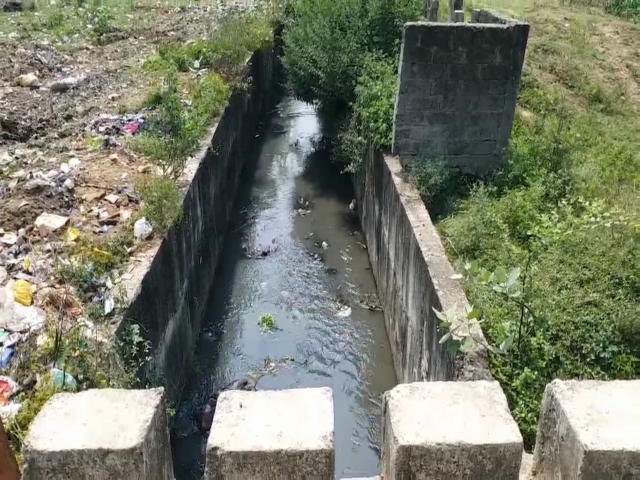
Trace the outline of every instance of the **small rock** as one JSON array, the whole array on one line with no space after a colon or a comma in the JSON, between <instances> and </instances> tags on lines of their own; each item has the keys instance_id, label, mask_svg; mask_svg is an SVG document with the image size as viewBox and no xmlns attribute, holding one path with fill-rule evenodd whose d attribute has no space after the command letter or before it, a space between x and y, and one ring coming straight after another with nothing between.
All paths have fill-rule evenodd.
<instances>
[{"instance_id":1,"label":"small rock","mask_svg":"<svg viewBox=\"0 0 640 480\"><path fill-rule=\"evenodd\" d=\"M77 86L84 80L84 77L68 77L63 79L55 81L50 85L50 90L54 92L60 93L68 91L68 90Z\"/></svg>"},{"instance_id":2,"label":"small rock","mask_svg":"<svg viewBox=\"0 0 640 480\"><path fill-rule=\"evenodd\" d=\"M69 178L63 183L63 187L68 190L72 190L76 187L75 186L73 179Z\"/></svg>"},{"instance_id":3,"label":"small rock","mask_svg":"<svg viewBox=\"0 0 640 480\"><path fill-rule=\"evenodd\" d=\"M152 225L143 217L136 221L134 225L134 234L135 238L141 240L145 240L150 237L153 231Z\"/></svg>"},{"instance_id":4,"label":"small rock","mask_svg":"<svg viewBox=\"0 0 640 480\"><path fill-rule=\"evenodd\" d=\"M102 199L105 195L105 191L93 190L88 192L83 195L84 200L89 203L93 203L97 201Z\"/></svg>"},{"instance_id":5,"label":"small rock","mask_svg":"<svg viewBox=\"0 0 640 480\"><path fill-rule=\"evenodd\" d=\"M119 158L117 154L113 154L109 156L110 161L114 162L118 162L119 160Z\"/></svg>"},{"instance_id":6,"label":"small rock","mask_svg":"<svg viewBox=\"0 0 640 480\"><path fill-rule=\"evenodd\" d=\"M3 3L2 7L2 11L5 12L18 12L23 10L23 7L22 0L5 0L4 2L0 2L0 4Z\"/></svg>"},{"instance_id":7,"label":"small rock","mask_svg":"<svg viewBox=\"0 0 640 480\"><path fill-rule=\"evenodd\" d=\"M5 244L3 245L11 246L16 244L18 239L18 236L14 234L4 234L4 235L0 237L0 243Z\"/></svg>"},{"instance_id":8,"label":"small rock","mask_svg":"<svg viewBox=\"0 0 640 480\"><path fill-rule=\"evenodd\" d=\"M354 210L356 209L356 199L353 199L349 205L349 209L353 211Z\"/></svg>"},{"instance_id":9,"label":"small rock","mask_svg":"<svg viewBox=\"0 0 640 480\"><path fill-rule=\"evenodd\" d=\"M35 178L28 181L24 186L24 190L31 193L44 189L50 186L50 183L46 180L42 178Z\"/></svg>"},{"instance_id":10,"label":"small rock","mask_svg":"<svg viewBox=\"0 0 640 480\"><path fill-rule=\"evenodd\" d=\"M116 205L119 203L120 199L120 198L118 195L114 194L110 194L105 197L105 200L112 204Z\"/></svg>"},{"instance_id":11,"label":"small rock","mask_svg":"<svg viewBox=\"0 0 640 480\"><path fill-rule=\"evenodd\" d=\"M328 249L329 247L328 243L324 241L323 241L321 245L322 249Z\"/></svg>"},{"instance_id":12,"label":"small rock","mask_svg":"<svg viewBox=\"0 0 640 480\"><path fill-rule=\"evenodd\" d=\"M68 162L68 166L73 170L76 170L81 165L81 161L77 158L75 157L71 157Z\"/></svg>"},{"instance_id":13,"label":"small rock","mask_svg":"<svg viewBox=\"0 0 640 480\"><path fill-rule=\"evenodd\" d=\"M8 165L13 162L13 158L12 157L8 152L4 152L1 156L0 154L0 166L4 165Z\"/></svg>"},{"instance_id":14,"label":"small rock","mask_svg":"<svg viewBox=\"0 0 640 480\"><path fill-rule=\"evenodd\" d=\"M111 101L117 100L120 96L119 94L115 93L108 95L108 99Z\"/></svg>"},{"instance_id":15,"label":"small rock","mask_svg":"<svg viewBox=\"0 0 640 480\"><path fill-rule=\"evenodd\" d=\"M55 178L59 175L59 172L56 170L51 170L45 174L44 175L45 178L49 180L53 180Z\"/></svg>"},{"instance_id":16,"label":"small rock","mask_svg":"<svg viewBox=\"0 0 640 480\"><path fill-rule=\"evenodd\" d=\"M69 221L69 217L62 216L45 212L40 215L35 221L35 225L42 234L46 234L57 231L66 225Z\"/></svg>"},{"instance_id":17,"label":"small rock","mask_svg":"<svg viewBox=\"0 0 640 480\"><path fill-rule=\"evenodd\" d=\"M24 74L19 76L15 78L15 84L22 87L33 88L38 87L40 84L38 77L33 73Z\"/></svg>"},{"instance_id":18,"label":"small rock","mask_svg":"<svg viewBox=\"0 0 640 480\"><path fill-rule=\"evenodd\" d=\"M152 166L150 165L141 165L143 166L139 166L137 170L139 174L140 173L147 173L151 171Z\"/></svg>"},{"instance_id":19,"label":"small rock","mask_svg":"<svg viewBox=\"0 0 640 480\"><path fill-rule=\"evenodd\" d=\"M27 176L27 172L23 169L19 169L21 170L16 171L9 175L11 177L9 178L17 179L21 179Z\"/></svg>"}]
</instances>

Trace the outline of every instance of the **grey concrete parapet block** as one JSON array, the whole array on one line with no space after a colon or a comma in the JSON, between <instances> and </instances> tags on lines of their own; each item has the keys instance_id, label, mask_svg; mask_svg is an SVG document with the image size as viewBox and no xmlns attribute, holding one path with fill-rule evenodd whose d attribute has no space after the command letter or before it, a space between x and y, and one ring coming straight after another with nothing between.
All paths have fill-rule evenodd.
<instances>
[{"instance_id":1,"label":"grey concrete parapet block","mask_svg":"<svg viewBox=\"0 0 640 480\"><path fill-rule=\"evenodd\" d=\"M384 480L421 478L426 479L498 479L503 480L518 479L523 449L523 440L516 424L509 411L506 398L498 383L494 381L476 381L472 382L424 382L399 385L385 394L383 434L383 476Z\"/></svg>"},{"instance_id":2,"label":"grey concrete parapet block","mask_svg":"<svg viewBox=\"0 0 640 480\"><path fill-rule=\"evenodd\" d=\"M617 479L640 479L640 380L626 381L566 381L554 380L545 389L532 466L532 479L612 480Z\"/></svg>"},{"instance_id":3,"label":"grey concrete parapet block","mask_svg":"<svg viewBox=\"0 0 640 480\"><path fill-rule=\"evenodd\" d=\"M245 480L291 478L333 479L335 466L334 433L334 415L332 389L324 387L250 392L240 391L225 391L219 397L207 447L204 480L223 479Z\"/></svg>"},{"instance_id":4,"label":"grey concrete parapet block","mask_svg":"<svg viewBox=\"0 0 640 480\"><path fill-rule=\"evenodd\" d=\"M144 390L126 390L112 389L90 390L79 393L60 393L53 396L38 414L30 428L24 446L24 480L174 480L170 448L164 388Z\"/></svg>"}]
</instances>

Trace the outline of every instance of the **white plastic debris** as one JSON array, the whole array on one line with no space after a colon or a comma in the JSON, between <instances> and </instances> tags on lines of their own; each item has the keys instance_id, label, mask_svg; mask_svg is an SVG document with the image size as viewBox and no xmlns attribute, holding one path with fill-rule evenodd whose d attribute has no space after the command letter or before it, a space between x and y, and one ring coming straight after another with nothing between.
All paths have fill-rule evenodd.
<instances>
[{"instance_id":1,"label":"white plastic debris","mask_svg":"<svg viewBox=\"0 0 640 480\"><path fill-rule=\"evenodd\" d=\"M145 240L150 237L153 231L152 225L143 217L138 220L134 223L134 237L139 240Z\"/></svg>"},{"instance_id":2,"label":"white plastic debris","mask_svg":"<svg viewBox=\"0 0 640 480\"><path fill-rule=\"evenodd\" d=\"M0 289L0 328L13 332L35 331L44 327L46 316L45 312L41 309L32 305L30 306L25 306L15 301L13 291L13 281L10 281L4 288Z\"/></svg>"},{"instance_id":3,"label":"white plastic debris","mask_svg":"<svg viewBox=\"0 0 640 480\"><path fill-rule=\"evenodd\" d=\"M346 318L350 316L352 312L352 309L349 307L343 307L336 315L337 317L342 318Z\"/></svg>"},{"instance_id":4,"label":"white plastic debris","mask_svg":"<svg viewBox=\"0 0 640 480\"><path fill-rule=\"evenodd\" d=\"M70 158L68 162L68 166L73 170L75 170L81 165L81 161L78 158L74 157L72 158Z\"/></svg>"},{"instance_id":5,"label":"white plastic debris","mask_svg":"<svg viewBox=\"0 0 640 480\"><path fill-rule=\"evenodd\" d=\"M40 215L35 221L35 226L37 227L41 234L47 234L51 232L54 232L65 226L69 222L69 217L62 216L45 212Z\"/></svg>"}]
</instances>

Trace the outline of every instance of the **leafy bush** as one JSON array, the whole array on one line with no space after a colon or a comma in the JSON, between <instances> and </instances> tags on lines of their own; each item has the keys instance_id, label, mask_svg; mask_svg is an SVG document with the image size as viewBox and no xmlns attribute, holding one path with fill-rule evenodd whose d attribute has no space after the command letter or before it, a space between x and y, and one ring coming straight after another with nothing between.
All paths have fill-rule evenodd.
<instances>
[{"instance_id":1,"label":"leafy bush","mask_svg":"<svg viewBox=\"0 0 640 480\"><path fill-rule=\"evenodd\" d=\"M291 90L301 99L308 102L317 101L329 111L346 108L353 99L358 76L363 61L365 30L360 14L360 0L345 0L338 2L327 0L316 1L304 0L296 7L295 14L286 26L284 33L284 51L283 62Z\"/></svg>"},{"instance_id":2,"label":"leafy bush","mask_svg":"<svg viewBox=\"0 0 640 480\"><path fill-rule=\"evenodd\" d=\"M328 0L302 0L295 8L287 23L284 34L284 56L283 61L291 90L301 99L310 102L316 101L333 114L345 109L356 99L356 88L363 69L367 66L368 53L378 52L383 56L398 56L401 34L401 27L406 21L419 18L421 2L417 0L346 0L339 2Z\"/></svg>"},{"instance_id":3,"label":"leafy bush","mask_svg":"<svg viewBox=\"0 0 640 480\"><path fill-rule=\"evenodd\" d=\"M339 143L338 156L341 161L347 164L350 171L356 171L363 157L367 139L370 139L375 147L384 149L390 147L391 143L394 105L394 101L397 87L397 57L385 57L378 53L367 54L364 60L361 74L358 79L355 91L355 100L352 105L351 116L339 136Z\"/></svg>"},{"instance_id":4,"label":"leafy bush","mask_svg":"<svg viewBox=\"0 0 640 480\"><path fill-rule=\"evenodd\" d=\"M451 255L461 264L472 262L488 269L519 267L522 272L523 294L531 318L517 346L507 355L491 355L492 373L502 384L528 447L534 444L542 395L547 383L556 378L628 379L636 376L640 368L639 278L637 267L640 262L636 209L625 200L626 208L622 209L619 203L626 184L633 181L632 166L637 163L636 153L622 141L612 140L609 123L573 112L571 116L555 93L545 93L538 85L528 83L521 94L521 103L536 114L533 120L518 118L514 127L507 166L488 181L477 183L459 210L439 224L439 229L448 240ZM490 343L498 344L511 334L517 336L523 317L522 307L483 282L470 277L465 284L470 301L481 308L485 321L483 329ZM607 166L604 176L596 166ZM602 149L610 154L601 157L598 152Z\"/></svg>"},{"instance_id":5,"label":"leafy bush","mask_svg":"<svg viewBox=\"0 0 640 480\"><path fill-rule=\"evenodd\" d=\"M141 179L137 184L136 187L144 204L141 215L148 219L152 224L161 230L167 230L175 223L179 220L182 212L182 205L183 195L173 180L165 177L153 177Z\"/></svg>"},{"instance_id":6,"label":"leafy bush","mask_svg":"<svg viewBox=\"0 0 640 480\"><path fill-rule=\"evenodd\" d=\"M605 3L605 11L608 13L619 16L624 18L633 19L637 20L640 19L640 0L610 0Z\"/></svg>"},{"instance_id":7,"label":"leafy bush","mask_svg":"<svg viewBox=\"0 0 640 480\"><path fill-rule=\"evenodd\" d=\"M163 78L163 87L153 92L147 103L156 107L150 116L149 129L134 142L135 146L161 167L163 175L177 179L182 175L189 155L198 145L212 119L220 114L228 101L232 89L240 87L243 80L246 62L254 51L267 47L272 43L272 28L268 17L248 13L244 14L231 14L223 18L209 38L184 45L166 44L160 46L156 55L147 60L143 66L144 71L159 73Z\"/></svg>"}]
</instances>

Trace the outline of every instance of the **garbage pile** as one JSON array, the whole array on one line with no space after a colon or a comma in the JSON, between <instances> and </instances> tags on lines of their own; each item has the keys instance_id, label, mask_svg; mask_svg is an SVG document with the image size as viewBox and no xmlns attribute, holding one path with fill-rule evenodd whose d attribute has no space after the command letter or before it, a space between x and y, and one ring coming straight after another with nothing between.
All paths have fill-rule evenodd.
<instances>
[{"instance_id":1,"label":"garbage pile","mask_svg":"<svg viewBox=\"0 0 640 480\"><path fill-rule=\"evenodd\" d=\"M92 132L103 137L102 148L108 148L116 147L120 144L115 138L127 135L136 135L143 131L148 125L147 113L154 107L148 106L136 113L120 115L107 114L103 113L94 118L86 128L86 132Z\"/></svg>"}]
</instances>

